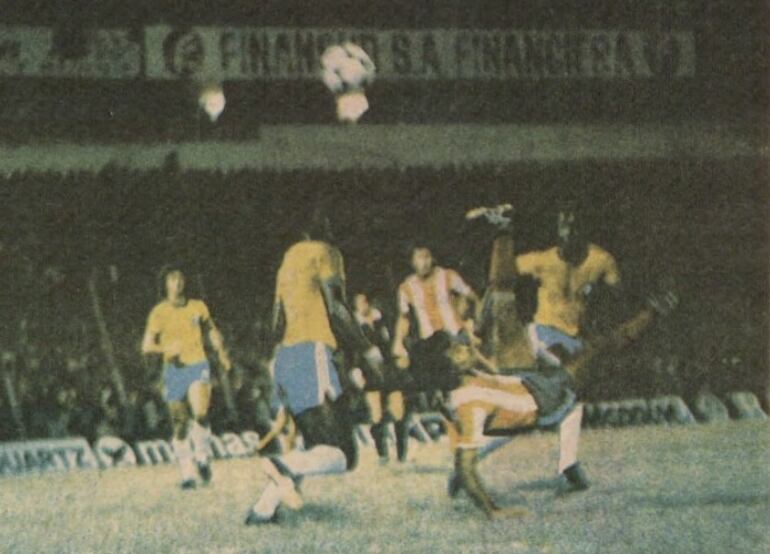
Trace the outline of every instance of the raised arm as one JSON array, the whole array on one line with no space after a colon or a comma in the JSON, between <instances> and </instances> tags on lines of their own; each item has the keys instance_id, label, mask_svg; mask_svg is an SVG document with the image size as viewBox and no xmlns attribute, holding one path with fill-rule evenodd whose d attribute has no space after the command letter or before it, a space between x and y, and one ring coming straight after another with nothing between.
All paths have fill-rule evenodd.
<instances>
[{"instance_id":1,"label":"raised arm","mask_svg":"<svg viewBox=\"0 0 770 554\"><path fill-rule=\"evenodd\" d=\"M489 272L488 285L495 288L512 288L514 284L517 273L516 266L516 258L514 254L514 239L510 233L500 233L494 240L492 246Z\"/></svg>"}]
</instances>

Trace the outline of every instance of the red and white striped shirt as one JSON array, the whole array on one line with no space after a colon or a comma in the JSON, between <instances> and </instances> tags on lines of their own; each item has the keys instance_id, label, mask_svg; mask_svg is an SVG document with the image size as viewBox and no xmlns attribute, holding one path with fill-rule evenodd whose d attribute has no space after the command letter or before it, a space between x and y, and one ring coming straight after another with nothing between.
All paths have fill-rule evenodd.
<instances>
[{"instance_id":1,"label":"red and white striped shirt","mask_svg":"<svg viewBox=\"0 0 770 554\"><path fill-rule=\"evenodd\" d=\"M398 294L399 311L403 315L408 315L411 308L414 312L418 325L420 338L427 339L437 332L442 330L453 335L458 335L462 328L461 319L451 297L452 292L465 296L471 295L472 291L455 270L436 267L428 278L423 279L414 274L406 278L400 286Z\"/></svg>"}]
</instances>

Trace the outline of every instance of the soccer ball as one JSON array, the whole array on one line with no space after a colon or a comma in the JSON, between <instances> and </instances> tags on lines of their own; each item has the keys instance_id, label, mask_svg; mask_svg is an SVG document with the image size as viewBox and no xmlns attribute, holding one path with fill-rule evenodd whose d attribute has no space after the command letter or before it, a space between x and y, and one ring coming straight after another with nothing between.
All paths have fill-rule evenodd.
<instances>
[{"instance_id":1,"label":"soccer ball","mask_svg":"<svg viewBox=\"0 0 770 554\"><path fill-rule=\"evenodd\" d=\"M370 57L362 48L351 42L346 42L340 45L332 45L325 50L321 58L322 76L323 82L332 93L337 94L361 90L373 82L376 69Z\"/></svg>"}]
</instances>

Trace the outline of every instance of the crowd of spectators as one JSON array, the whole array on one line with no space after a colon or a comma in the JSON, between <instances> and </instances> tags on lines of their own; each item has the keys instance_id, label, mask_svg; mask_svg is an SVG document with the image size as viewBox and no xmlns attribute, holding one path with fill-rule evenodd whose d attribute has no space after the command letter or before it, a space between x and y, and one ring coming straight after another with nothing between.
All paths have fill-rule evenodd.
<instances>
[{"instance_id":1,"label":"crowd of spectators","mask_svg":"<svg viewBox=\"0 0 770 554\"><path fill-rule=\"evenodd\" d=\"M142 172L108 168L98 173L45 174L29 172L0 178L0 198L8 214L0 224L0 441L44 437L117 435L130 439L168 436L168 417L158 388L159 368L140 357L139 346L146 316L158 297L156 272L164 262L183 260L191 269L191 294L205 297L237 364L230 381L236 410L228 410L220 386L214 387L213 429L255 429L268 419L270 336L268 329L274 275L283 250L297 237L294 231L307 206L321 201L333 206L335 240L345 254L350 291L367 290L385 314L393 315L396 285L408 270L407 245L414 239L430 241L441 264L457 268L477 290L482 291L488 253L484 237L461 226L464 209L505 199L525 208L517 210L521 249L547 246L553 237L550 201L568 192L584 201L590 238L614 253L619 261L630 303L640 299L655 275L664 271L674 276L682 301L680 310L635 347L597 363L582 392L589 401L675 393L687 399L706 389L719 395L742 388L762 395L767 382L766 246L761 182L741 163L659 163L644 167L582 162L580 166L561 165L328 172L201 172L167 168ZM127 394L121 403L97 323L94 300L99 302ZM525 316L534 291L523 282L520 299ZM716 186L727 179L745 184L726 192ZM564 185L578 173L580 185ZM639 191L644 179L656 182Z\"/></svg>"}]
</instances>

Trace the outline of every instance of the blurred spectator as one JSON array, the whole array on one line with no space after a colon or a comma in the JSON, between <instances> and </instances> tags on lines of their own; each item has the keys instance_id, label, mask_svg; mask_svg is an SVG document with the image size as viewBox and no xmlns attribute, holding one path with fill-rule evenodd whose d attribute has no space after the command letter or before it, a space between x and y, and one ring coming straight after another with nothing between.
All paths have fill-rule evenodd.
<instances>
[{"instance_id":1,"label":"blurred spectator","mask_svg":"<svg viewBox=\"0 0 770 554\"><path fill-rule=\"evenodd\" d=\"M197 258L206 262L195 269L218 295L209 299L240 367L232 379L239 419L230 421L222 398L215 399L214 428L263 429L269 419L271 335L268 314L274 292L272 279L296 220L296 201L311 187L325 195L334 195L341 231L338 241L346 257L350 283L364 283L392 306L395 286L409 271L403 252L410 238L418 235L435 244L438 257L460 270L478 290L484 283L486 255L474 233L460 224L465 209L480 202L509 200L524 208L520 215L528 227L522 250L546 246L553 230L544 201L575 180L573 165L495 166L331 171L234 171L229 173L175 169L139 171L113 167L103 172L23 172L0 177L5 206L12 206L0 232L0 348L14 359L4 366L22 415L27 438L72 435L93 438L110 433L133 439L168 436L168 414L138 352L144 320L155 299L147 290L158 268L168 259ZM652 258L681 274L683 309L637 345L592 367L590 400L677 393L691 399L704 386L718 395L741 389L764 395L767 384L767 295L764 203L751 202L720 183L741 181L748 191L753 185L750 163L697 164L651 171L651 188L624 186L618 200L605 192L629 176L625 168L599 163L582 165L580 192L598 208L586 221L635 277L659 271L648 266ZM86 282L93 269L118 364L127 387L128 405L120 406L98 339ZM0 380L0 441L22 438L4 380ZM695 206L699 203L728 212L730 227L720 227L711 216L705 229L698 216L678 217L678 206ZM669 173L688 176L687 187L654 182ZM522 285L519 297L524 314L535 293ZM187 215L205 210L208 233L201 233L196 219ZM628 283L630 293L641 297L645 289L641 279ZM645 176L635 167L630 183L637 184ZM422 409L429 409L431 398L422 398ZM426 206L438 208L425 218Z\"/></svg>"}]
</instances>

